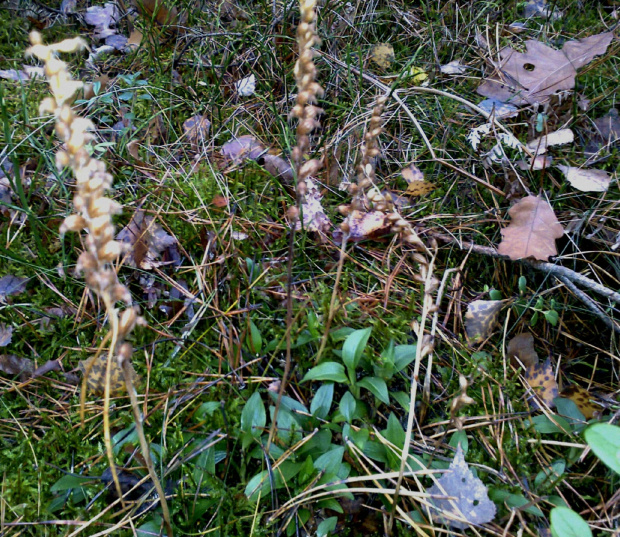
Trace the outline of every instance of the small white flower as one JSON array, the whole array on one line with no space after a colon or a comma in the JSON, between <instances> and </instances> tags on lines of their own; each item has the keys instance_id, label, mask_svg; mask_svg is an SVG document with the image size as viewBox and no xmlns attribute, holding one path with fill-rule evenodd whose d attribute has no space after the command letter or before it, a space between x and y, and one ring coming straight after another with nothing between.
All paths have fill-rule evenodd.
<instances>
[{"instance_id":1,"label":"small white flower","mask_svg":"<svg viewBox=\"0 0 620 537\"><path fill-rule=\"evenodd\" d=\"M252 74L240 80L235 83L236 89L240 97L248 97L253 95L255 91L256 87L256 79L254 74Z\"/></svg>"}]
</instances>

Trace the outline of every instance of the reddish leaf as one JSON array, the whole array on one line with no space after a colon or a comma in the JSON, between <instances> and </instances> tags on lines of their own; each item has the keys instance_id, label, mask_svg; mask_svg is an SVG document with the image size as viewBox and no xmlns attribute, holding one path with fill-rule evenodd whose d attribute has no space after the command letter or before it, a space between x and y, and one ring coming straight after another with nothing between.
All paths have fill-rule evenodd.
<instances>
[{"instance_id":1,"label":"reddish leaf","mask_svg":"<svg viewBox=\"0 0 620 537\"><path fill-rule=\"evenodd\" d=\"M508 211L512 219L508 227L501 230L502 240L498 248L499 253L507 256L514 260L530 257L547 262L549 256L558 255L554 240L563 236L563 229L549 204L540 198L533 196L528 196L517 203Z\"/></svg>"}]
</instances>

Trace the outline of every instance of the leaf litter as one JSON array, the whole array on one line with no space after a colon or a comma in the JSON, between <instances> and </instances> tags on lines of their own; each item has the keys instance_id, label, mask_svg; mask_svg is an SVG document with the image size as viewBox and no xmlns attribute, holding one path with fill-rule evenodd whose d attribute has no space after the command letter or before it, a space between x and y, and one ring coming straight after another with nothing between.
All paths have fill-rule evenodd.
<instances>
[{"instance_id":1,"label":"leaf litter","mask_svg":"<svg viewBox=\"0 0 620 537\"><path fill-rule=\"evenodd\" d=\"M556 167L563 173L569 183L576 189L583 192L607 192L611 181L611 175L605 171L596 169L587 169L569 166L557 165Z\"/></svg>"},{"instance_id":2,"label":"leaf litter","mask_svg":"<svg viewBox=\"0 0 620 537\"><path fill-rule=\"evenodd\" d=\"M454 458L449 467L448 471L431 487L426 489L426 493L433 496L429 501L433 506L432 515L437 522L444 523L455 529L466 529L471 525L477 526L492 521L496 513L496 505L488 498L488 490L480 478L474 476L465 460L462 448L459 443Z\"/></svg>"},{"instance_id":3,"label":"leaf litter","mask_svg":"<svg viewBox=\"0 0 620 537\"><path fill-rule=\"evenodd\" d=\"M177 245L177 239L166 232L156 223L154 216L148 215L143 211L139 210L134 213L130 222L117 234L116 239L126 245L128 252L124 258L125 263L129 266L147 270L161 266L169 262L157 261L165 250Z\"/></svg>"},{"instance_id":4,"label":"leaf litter","mask_svg":"<svg viewBox=\"0 0 620 537\"><path fill-rule=\"evenodd\" d=\"M507 355L511 363L517 370L524 369L523 375L527 383L534 392L534 397L529 400L535 409L540 409L540 400L549 408L553 408L555 405L554 401L558 394L558 385L554 377L553 369L549 357L545 362L541 363L538 355L534 348L534 339L531 333L520 333L509 341L507 347Z\"/></svg>"},{"instance_id":5,"label":"leaf litter","mask_svg":"<svg viewBox=\"0 0 620 537\"><path fill-rule=\"evenodd\" d=\"M26 289L26 283L28 280L27 278L23 278L12 275L4 275L0 280L0 302L4 302L10 296L17 295L23 293Z\"/></svg>"},{"instance_id":6,"label":"leaf litter","mask_svg":"<svg viewBox=\"0 0 620 537\"><path fill-rule=\"evenodd\" d=\"M549 257L557 255L555 240L563 236L564 231L550 205L544 200L535 196L527 196L512 206L508 213L512 219L509 225L501 230L502 240L498 247L498 252L515 260L531 257L538 260L547 261Z\"/></svg>"},{"instance_id":7,"label":"leaf litter","mask_svg":"<svg viewBox=\"0 0 620 537\"><path fill-rule=\"evenodd\" d=\"M467 311L465 317L465 328L467 336L471 342L477 342L485 339L490 336L498 322L500 312L504 306L505 301L501 300L475 300L468 304Z\"/></svg>"},{"instance_id":8,"label":"leaf litter","mask_svg":"<svg viewBox=\"0 0 620 537\"><path fill-rule=\"evenodd\" d=\"M508 46L501 49L498 53L500 60L495 64L496 72L485 80L477 89L478 94L515 105L545 103L555 92L574 89L577 69L585 66L597 56L605 53L614 36L612 32L605 32L579 40L567 41L561 50L557 50L539 41L529 40L525 41L526 52L519 52Z\"/></svg>"}]
</instances>

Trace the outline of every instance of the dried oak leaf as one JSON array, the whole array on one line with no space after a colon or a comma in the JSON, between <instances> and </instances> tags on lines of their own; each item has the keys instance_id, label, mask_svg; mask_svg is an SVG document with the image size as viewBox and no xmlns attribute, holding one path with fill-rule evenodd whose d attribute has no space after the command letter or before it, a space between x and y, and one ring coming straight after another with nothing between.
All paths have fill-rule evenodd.
<instances>
[{"instance_id":1,"label":"dried oak leaf","mask_svg":"<svg viewBox=\"0 0 620 537\"><path fill-rule=\"evenodd\" d=\"M475 342L484 340L491 334L497 322L505 301L499 300L476 300L469 303L465 317L465 328L467 336L471 342Z\"/></svg>"},{"instance_id":2,"label":"dried oak leaf","mask_svg":"<svg viewBox=\"0 0 620 537\"><path fill-rule=\"evenodd\" d=\"M547 261L550 256L558 255L554 240L563 236L563 229L549 204L544 200L535 196L528 196L515 204L507 213L512 217L509 226L501 230L502 240L498 247L498 252L509 257L513 260L532 257L538 260Z\"/></svg>"},{"instance_id":3,"label":"dried oak leaf","mask_svg":"<svg viewBox=\"0 0 620 537\"><path fill-rule=\"evenodd\" d=\"M22 278L11 275L7 275L0 278L0 302L4 302L8 296L20 294L26 290L26 286L27 278Z\"/></svg>"},{"instance_id":4,"label":"dried oak leaf","mask_svg":"<svg viewBox=\"0 0 620 537\"><path fill-rule=\"evenodd\" d=\"M534 348L534 339L531 333L526 332L517 335L508 342L506 354L509 358L512 365L516 368L523 367L527 368L535 365L539 363L539 357Z\"/></svg>"},{"instance_id":5,"label":"dried oak leaf","mask_svg":"<svg viewBox=\"0 0 620 537\"><path fill-rule=\"evenodd\" d=\"M95 395L99 396L103 396L105 392L106 375L108 356L106 352L79 362L78 366L81 372L88 377L86 381L89 391ZM117 361L116 357L112 357L110 372L110 395L115 396L123 394L126 389L123 372ZM138 378L131 364L130 368L132 379L135 382Z\"/></svg>"},{"instance_id":6,"label":"dried oak leaf","mask_svg":"<svg viewBox=\"0 0 620 537\"><path fill-rule=\"evenodd\" d=\"M18 375L21 381L25 380L31 377L34 370L34 364L32 360L12 355L0 355L0 371L8 375Z\"/></svg>"},{"instance_id":7,"label":"dried oak leaf","mask_svg":"<svg viewBox=\"0 0 620 537\"><path fill-rule=\"evenodd\" d=\"M165 249L169 248L177 244L177 239L164 231L155 221L154 217L146 214L142 211L136 211L131 220L117 235L116 239L128 245L129 251L125 257L125 263L130 266L148 270L160 266L166 263L156 260L161 256Z\"/></svg>"},{"instance_id":8,"label":"dried oak leaf","mask_svg":"<svg viewBox=\"0 0 620 537\"><path fill-rule=\"evenodd\" d=\"M474 476L466 463L462 449L459 443L454 459L447 472L431 487L426 489L426 493L433 496L429 500L434 508L432 512L433 518L440 523L444 523L453 528L464 530L471 525L480 525L492 521L496 513L496 505L488 498L488 489L480 479ZM437 495L444 498L438 500Z\"/></svg>"},{"instance_id":9,"label":"dried oak leaf","mask_svg":"<svg viewBox=\"0 0 620 537\"><path fill-rule=\"evenodd\" d=\"M518 105L540 103L547 101L555 92L574 88L577 70L591 61L594 57L605 53L614 36L612 32L605 32L579 40L566 42L561 50L556 50L536 40L528 40L525 44L527 50L523 54L509 47L505 47L498 52L500 60L497 65L497 73L484 81L477 91L481 95Z\"/></svg>"},{"instance_id":10,"label":"dried oak leaf","mask_svg":"<svg viewBox=\"0 0 620 537\"><path fill-rule=\"evenodd\" d=\"M555 406L554 400L558 395L558 386L553 373L553 369L549 358L543 363L539 363L528 367L525 372L524 376L528 384L533 390L536 398L530 402L536 410L541 406L538 401L542 401L547 407L551 408Z\"/></svg>"},{"instance_id":11,"label":"dried oak leaf","mask_svg":"<svg viewBox=\"0 0 620 537\"><path fill-rule=\"evenodd\" d=\"M592 402L593 397L591 395L587 390L575 384L572 384L563 389L560 395L560 397L572 400L587 420L591 419L597 416L601 413L602 408Z\"/></svg>"}]
</instances>

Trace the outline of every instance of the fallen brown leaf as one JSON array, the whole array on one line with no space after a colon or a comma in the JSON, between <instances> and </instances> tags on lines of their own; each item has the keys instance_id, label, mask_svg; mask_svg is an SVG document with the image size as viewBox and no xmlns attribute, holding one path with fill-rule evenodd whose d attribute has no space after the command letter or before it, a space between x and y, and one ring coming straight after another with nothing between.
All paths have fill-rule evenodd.
<instances>
[{"instance_id":1,"label":"fallen brown leaf","mask_svg":"<svg viewBox=\"0 0 620 537\"><path fill-rule=\"evenodd\" d=\"M515 204L509 211L511 221L508 227L501 230L502 240L498 247L498 252L509 257L514 260L530 257L546 262L550 256L558 255L554 240L563 236L563 229L549 204L540 198L533 196L528 196Z\"/></svg>"},{"instance_id":2,"label":"fallen brown leaf","mask_svg":"<svg viewBox=\"0 0 620 537\"><path fill-rule=\"evenodd\" d=\"M574 89L576 70L584 66L597 56L605 53L614 36L612 32L606 32L575 41L567 41L561 50L556 50L536 40L528 40L525 44L527 50L523 54L509 47L505 47L498 52L500 60L497 64L497 73L486 80L477 89L479 94L517 105L540 103L547 101L555 92Z\"/></svg>"},{"instance_id":3,"label":"fallen brown leaf","mask_svg":"<svg viewBox=\"0 0 620 537\"><path fill-rule=\"evenodd\" d=\"M101 353L96 357L94 356L86 360L80 361L78 365L81 372L87 376L86 383L89 391L95 395L100 396L104 395L105 391L106 374L108 357L107 353ZM110 364L110 395L115 396L123 394L126 389L123 373L115 357L112 357ZM133 368L130 363L132 379L135 382L138 378Z\"/></svg>"},{"instance_id":4,"label":"fallen brown leaf","mask_svg":"<svg viewBox=\"0 0 620 537\"><path fill-rule=\"evenodd\" d=\"M534 339L532 334L526 332L517 335L508 342L506 354L509 358L512 365L516 368L523 367L527 368L535 365L539 363L539 357L534 348Z\"/></svg>"},{"instance_id":5,"label":"fallen brown leaf","mask_svg":"<svg viewBox=\"0 0 620 537\"><path fill-rule=\"evenodd\" d=\"M12 355L0 355L0 371L8 375L18 375L21 381L28 379L32 374L34 370L34 364L32 360Z\"/></svg>"},{"instance_id":6,"label":"fallen brown leaf","mask_svg":"<svg viewBox=\"0 0 620 537\"><path fill-rule=\"evenodd\" d=\"M117 235L116 239L128 245L129 251L125 257L125 263L129 266L136 267L147 270L160 266L165 263L156 261L162 254L165 249L174 246L177 242L176 238L165 232L159 225L155 223L153 216L147 215L142 211L136 211L131 220Z\"/></svg>"}]
</instances>

